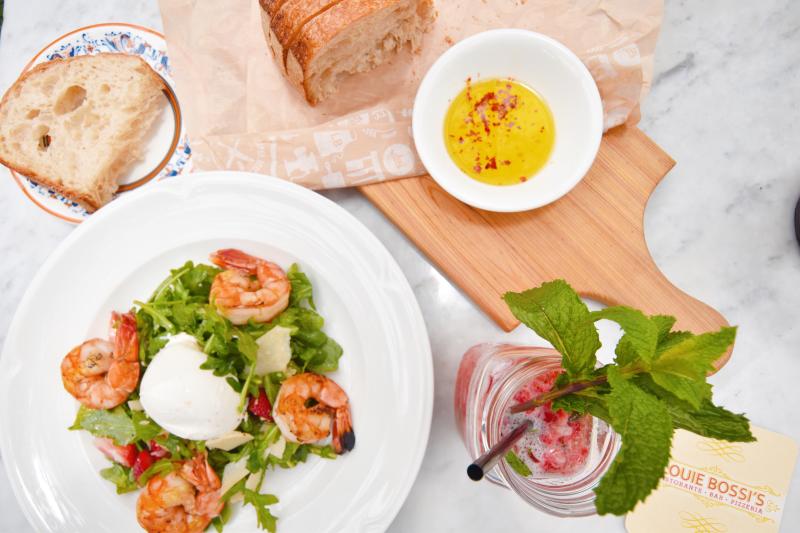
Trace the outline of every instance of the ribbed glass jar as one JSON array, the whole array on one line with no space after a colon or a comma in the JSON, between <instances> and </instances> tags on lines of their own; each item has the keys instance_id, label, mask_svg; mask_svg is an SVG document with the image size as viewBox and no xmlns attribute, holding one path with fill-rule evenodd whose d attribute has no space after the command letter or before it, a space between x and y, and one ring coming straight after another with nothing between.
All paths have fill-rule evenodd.
<instances>
[{"instance_id":1,"label":"ribbed glass jar","mask_svg":"<svg viewBox=\"0 0 800 533\"><path fill-rule=\"evenodd\" d=\"M561 356L554 349L502 344L480 344L465 352L460 365L455 386L455 410L457 425L471 457L476 460L509 430L507 414L508 409L519 402L520 392L536 380L552 376L561 369ZM526 477L519 475L503 459L487 475L488 480L510 489L536 508L557 516L585 516L595 514L593 490L610 465L619 447L618 435L603 421L593 417L583 423L584 432L590 430L584 455L567 474L536 472Z\"/></svg>"}]
</instances>

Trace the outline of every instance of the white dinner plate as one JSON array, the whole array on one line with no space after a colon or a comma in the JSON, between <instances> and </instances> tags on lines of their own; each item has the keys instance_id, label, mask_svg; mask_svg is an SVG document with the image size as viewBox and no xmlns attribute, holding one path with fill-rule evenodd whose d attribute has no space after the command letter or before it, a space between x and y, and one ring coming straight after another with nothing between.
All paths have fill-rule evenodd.
<instances>
[{"instance_id":1,"label":"white dinner plate","mask_svg":"<svg viewBox=\"0 0 800 533\"><path fill-rule=\"evenodd\" d=\"M357 442L355 450L332 461L311 456L306 464L269 474L262 491L276 494L281 501L271 509L279 516L278 533L372 532L385 530L399 510L414 481L426 447L432 412L432 362L426 329L413 293L395 261L381 243L358 221L334 203L313 192L275 178L235 172L211 172L172 180L129 194L103 208L73 232L48 259L30 285L11 324L0 364L0 449L17 498L34 529L41 532L108 531L119 532L140 531L135 514L136 493L118 496L113 485L97 473L108 464L86 432L68 431L79 405L62 387L59 362L71 348L89 337L106 335L110 310L130 309L133 299L146 299L171 269L189 260L208 262L208 254L221 247L236 247L287 266L296 261L313 281L315 303L326 320L325 330L345 348L339 370L331 376L349 393ZM225 532L257 531L255 512L250 506L237 509Z\"/></svg>"},{"instance_id":2,"label":"white dinner plate","mask_svg":"<svg viewBox=\"0 0 800 533\"><path fill-rule=\"evenodd\" d=\"M116 197L143 186L176 176L190 169L191 152L180 109L174 89L170 63L163 34L151 29L129 23L101 23L73 30L55 39L36 54L23 69L21 76L39 63L77 56L104 53L122 53L141 57L164 80L165 86L163 104L164 108L148 135L145 144L141 149L142 158L118 178L120 185ZM76 225L91 215L85 208L73 200L14 171L9 170L26 197L41 209L51 215Z\"/></svg>"}]
</instances>

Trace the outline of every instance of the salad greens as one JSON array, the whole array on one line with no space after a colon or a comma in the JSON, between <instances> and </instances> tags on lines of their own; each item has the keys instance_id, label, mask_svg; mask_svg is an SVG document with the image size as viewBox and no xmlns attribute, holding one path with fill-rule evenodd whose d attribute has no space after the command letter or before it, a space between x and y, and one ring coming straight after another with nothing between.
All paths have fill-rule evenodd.
<instances>
[{"instance_id":1,"label":"salad greens","mask_svg":"<svg viewBox=\"0 0 800 533\"><path fill-rule=\"evenodd\" d=\"M272 405L282 383L289 375L306 371L324 373L336 370L343 351L340 345L323 331L324 319L316 310L311 282L295 263L287 272L291 287L289 306L269 323L249 323L237 327L221 315L209 300L211 284L221 270L213 266L188 262L172 271L146 302L136 301L135 315L139 340L139 361L144 369L167 343L170 337L182 332L194 337L208 358L201 367L225 378L229 385L241 395L241 408L251 398L257 398L262 389ZM273 447L281 438L281 432L275 423L247 411L237 431L252 435L251 440L228 451L206 447L206 442L179 438L164 431L138 407L138 388L125 403L110 410L94 410L81 406L70 429L87 431L97 437L112 439L115 445L131 447L132 452L157 448L164 451L164 456L136 475L135 468L117 462L101 471L101 476L115 485L118 493L130 492L142 487L154 476L172 471L178 461L191 459L199 453L206 452L209 464L222 480L226 465L243 461L248 474L228 489L221 499L226 502L239 493L244 504L255 507L259 526L271 532L276 530L276 519L267 508L278 501L277 496L258 493L268 471L277 467L288 469L306 461L310 454L334 460L337 455L330 445L299 444L287 441L277 450ZM255 372L258 349L257 339L278 325L290 329L291 359L285 372L275 372L261 376ZM211 522L219 532L230 517L230 505L226 505L222 513Z\"/></svg>"},{"instance_id":2,"label":"salad greens","mask_svg":"<svg viewBox=\"0 0 800 533\"><path fill-rule=\"evenodd\" d=\"M598 514L624 514L649 495L662 478L669 459L673 432L679 428L705 436L728 441L748 442L754 440L747 418L713 404L711 386L707 381L708 374L714 370L713 363L727 351L735 339L736 328L725 327L716 332L697 335L683 331L672 331L676 318L660 315L649 316L630 307L616 306L592 313L564 280L557 280L521 293L508 293L503 297L515 316L556 348L562 355L562 372L550 392L512 408L514 413L552 402L552 408L580 414L588 413L609 423L622 439L621 449L595 491ZM602 318L618 323L624 332L616 347L614 363L598 367L596 355L600 342L594 323ZM512 468L516 468L514 458L506 458Z\"/></svg>"}]
</instances>

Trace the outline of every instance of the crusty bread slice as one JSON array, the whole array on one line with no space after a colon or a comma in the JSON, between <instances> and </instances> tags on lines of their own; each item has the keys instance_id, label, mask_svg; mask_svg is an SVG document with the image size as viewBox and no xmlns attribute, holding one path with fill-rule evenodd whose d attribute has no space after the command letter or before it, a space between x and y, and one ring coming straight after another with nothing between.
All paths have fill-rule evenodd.
<instances>
[{"instance_id":1,"label":"crusty bread slice","mask_svg":"<svg viewBox=\"0 0 800 533\"><path fill-rule=\"evenodd\" d=\"M141 146L145 136L165 106L164 82L141 58L125 54L103 53L41 63L21 76L0 101L0 163L78 202L92 212L110 201L123 171L139 158Z\"/></svg>"},{"instance_id":2,"label":"crusty bread slice","mask_svg":"<svg viewBox=\"0 0 800 533\"><path fill-rule=\"evenodd\" d=\"M310 104L315 105L336 92L339 81L344 76L373 69L408 42L414 50L419 48L423 34L430 26L436 14L432 0L262 0L262 25L269 45L288 79L303 92Z\"/></svg>"}]
</instances>

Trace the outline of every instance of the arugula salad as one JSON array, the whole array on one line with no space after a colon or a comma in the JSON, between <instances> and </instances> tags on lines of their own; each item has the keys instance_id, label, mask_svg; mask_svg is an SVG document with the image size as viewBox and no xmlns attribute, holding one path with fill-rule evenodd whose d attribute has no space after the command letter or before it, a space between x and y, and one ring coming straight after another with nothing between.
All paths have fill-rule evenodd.
<instances>
[{"instance_id":1,"label":"arugula salad","mask_svg":"<svg viewBox=\"0 0 800 533\"><path fill-rule=\"evenodd\" d=\"M311 282L295 263L285 272L273 263L233 250L222 250L211 255L216 266L187 262L170 273L146 301L135 301L132 312L112 316L113 341L93 339L77 347L64 358L62 373L65 388L81 402L72 430L85 430L97 437L96 445L113 463L99 472L121 494L143 489L137 504L137 519L147 531L204 531L210 524L219 532L230 518L235 502L254 507L259 527L275 533L277 520L270 510L279 497L261 492L275 468L290 469L314 455L330 460L353 448L355 441L346 393L324 374L337 370L343 348L323 331L324 319L315 309ZM206 420L221 420L233 428L212 438L189 438L176 434L198 435L206 430ZM183 376L168 372L182 365L183 357L191 363ZM195 398L172 390L196 387ZM198 412L191 405L209 405L210 414ZM211 389L220 396L205 403ZM179 337L190 344L180 345L174 342Z\"/></svg>"}]
</instances>

